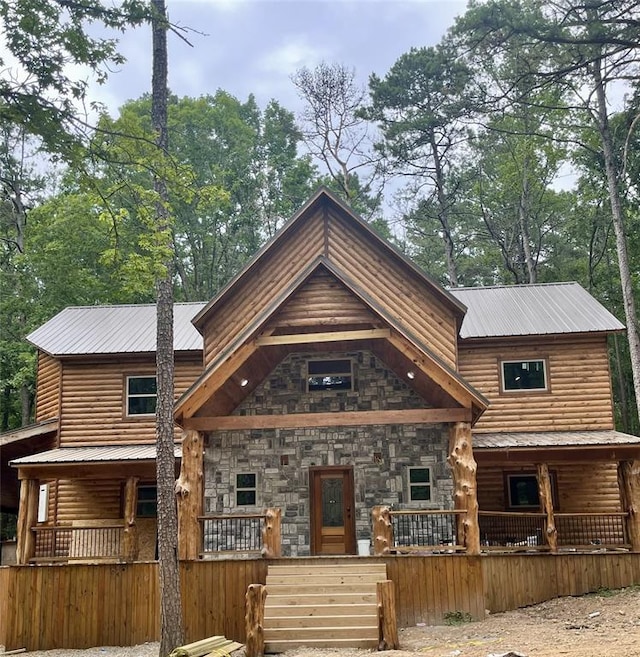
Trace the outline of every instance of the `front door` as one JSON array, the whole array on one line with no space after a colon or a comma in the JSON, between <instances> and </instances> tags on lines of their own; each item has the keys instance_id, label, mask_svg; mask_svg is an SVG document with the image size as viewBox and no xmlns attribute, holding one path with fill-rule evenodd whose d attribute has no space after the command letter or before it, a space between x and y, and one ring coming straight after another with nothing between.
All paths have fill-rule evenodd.
<instances>
[{"instance_id":1,"label":"front door","mask_svg":"<svg viewBox=\"0 0 640 657\"><path fill-rule=\"evenodd\" d=\"M311 555L334 554L356 554L354 500L354 481L353 468L349 466L331 466L327 467L313 467L309 469L310 477Z\"/></svg>"}]
</instances>

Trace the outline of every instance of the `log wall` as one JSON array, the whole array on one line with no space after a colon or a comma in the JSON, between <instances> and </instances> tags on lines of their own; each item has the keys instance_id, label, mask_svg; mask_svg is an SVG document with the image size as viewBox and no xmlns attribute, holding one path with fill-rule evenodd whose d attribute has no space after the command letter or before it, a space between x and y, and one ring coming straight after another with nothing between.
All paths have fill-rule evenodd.
<instances>
[{"instance_id":1,"label":"log wall","mask_svg":"<svg viewBox=\"0 0 640 657\"><path fill-rule=\"evenodd\" d=\"M155 373L155 361L151 358L146 360L131 360L116 362L93 363L69 361L64 363L62 387L60 442L62 446L129 443L147 443L155 441L155 417L127 418L125 414L126 375L151 375ZM175 398L179 397L201 373L202 367L200 360L186 360L177 359L175 371ZM180 431L176 428L176 440L180 439Z\"/></svg>"},{"instance_id":2,"label":"log wall","mask_svg":"<svg viewBox=\"0 0 640 657\"><path fill-rule=\"evenodd\" d=\"M38 352L37 385L37 390L35 408L35 419L36 423L52 418L59 417L60 388L61 380L61 365L60 361L42 352Z\"/></svg>"},{"instance_id":3,"label":"log wall","mask_svg":"<svg viewBox=\"0 0 640 657\"><path fill-rule=\"evenodd\" d=\"M125 565L111 564L1 567L0 575L0 642L9 650L24 648L35 650L117 645L126 646L157 640L159 636L157 563L136 563ZM484 617L485 609L497 612L532 604L559 596L583 594L603 588L615 589L640 583L640 554L598 553L590 554L552 555L547 554L466 556L460 555L385 557L389 579L393 580L399 627L413 626L417 623L441 623L447 612L465 612L477 619ZM252 583L265 583L268 560L245 560L182 562L181 569L186 642L220 634L244 643L244 603L247 586Z\"/></svg>"},{"instance_id":4,"label":"log wall","mask_svg":"<svg viewBox=\"0 0 640 657\"><path fill-rule=\"evenodd\" d=\"M549 469L555 479L557 494L554 498L554 507L556 512L569 513L582 513L587 512L608 513L621 511L619 492L617 481L617 463L590 463L587 469L583 464L549 464ZM506 493L505 473L514 474L520 472L535 474L535 464L526 467L514 466L487 466L479 464L477 474L477 485L479 506L482 511L507 511L508 501L505 497Z\"/></svg>"},{"instance_id":5,"label":"log wall","mask_svg":"<svg viewBox=\"0 0 640 657\"><path fill-rule=\"evenodd\" d=\"M492 345L466 345L459 348L459 374L489 399L491 405L474 427L474 433L503 432L593 430L608 430L614 428L613 409L610 384L609 363L605 336L588 338L573 337L569 340L542 339L525 345L520 343L503 341ZM548 392L525 391L500 393L500 359L517 360L547 359Z\"/></svg>"}]
</instances>

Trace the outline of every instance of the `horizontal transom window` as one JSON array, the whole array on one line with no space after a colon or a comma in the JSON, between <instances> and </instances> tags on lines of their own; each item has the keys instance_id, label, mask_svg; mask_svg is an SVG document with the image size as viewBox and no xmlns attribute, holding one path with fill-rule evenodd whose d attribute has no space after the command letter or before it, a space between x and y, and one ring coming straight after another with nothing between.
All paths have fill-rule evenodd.
<instances>
[{"instance_id":1,"label":"horizontal transom window","mask_svg":"<svg viewBox=\"0 0 640 657\"><path fill-rule=\"evenodd\" d=\"M349 390L353 389L352 363L350 359L337 359L333 360L312 360L308 361L308 391L329 390Z\"/></svg>"},{"instance_id":2,"label":"horizontal transom window","mask_svg":"<svg viewBox=\"0 0 640 657\"><path fill-rule=\"evenodd\" d=\"M537 390L547 390L547 377L545 360L541 359L537 360L514 360L502 361L501 365L502 387L504 391Z\"/></svg>"}]
</instances>

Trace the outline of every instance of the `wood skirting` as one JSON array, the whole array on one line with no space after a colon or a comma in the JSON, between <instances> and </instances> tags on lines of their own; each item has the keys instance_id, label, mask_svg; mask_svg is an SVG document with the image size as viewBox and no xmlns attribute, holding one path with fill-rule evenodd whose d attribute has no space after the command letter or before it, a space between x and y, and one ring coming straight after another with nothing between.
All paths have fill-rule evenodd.
<instances>
[{"instance_id":1,"label":"wood skirting","mask_svg":"<svg viewBox=\"0 0 640 657\"><path fill-rule=\"evenodd\" d=\"M594 553L590 554L509 554L473 556L461 555L422 555L395 557L346 557L352 559L386 563L388 577L394 584L398 627L407 627L423 622L427 624L442 623L447 612L465 612L475 619L483 619L486 609L494 613L537 603L560 596L585 594L603 588L613 589L640 584L640 553ZM42 566L13 566L0 568L0 641L9 650L25 647L30 651L56 648L83 648L102 645L134 645L157 640L159 636L157 562L148 563ZM214 635L222 635L241 642L245 642L245 595L249 584L266 582L268 559L183 562L181 568L186 641L193 641ZM345 563L345 558L278 559L278 563Z\"/></svg>"}]
</instances>

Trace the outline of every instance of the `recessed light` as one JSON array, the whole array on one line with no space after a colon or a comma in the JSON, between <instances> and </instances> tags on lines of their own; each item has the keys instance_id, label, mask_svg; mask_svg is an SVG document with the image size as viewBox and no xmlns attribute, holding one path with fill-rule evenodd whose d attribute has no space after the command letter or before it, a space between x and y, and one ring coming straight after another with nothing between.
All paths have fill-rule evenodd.
<instances>
[{"instance_id":1,"label":"recessed light","mask_svg":"<svg viewBox=\"0 0 640 657\"><path fill-rule=\"evenodd\" d=\"M413 371L408 371L407 373L407 377L412 380L415 378L415 372Z\"/></svg>"},{"instance_id":2,"label":"recessed light","mask_svg":"<svg viewBox=\"0 0 640 657\"><path fill-rule=\"evenodd\" d=\"M245 387L247 386L249 382L248 379L244 378L240 380L240 385L241 387Z\"/></svg>"}]
</instances>

